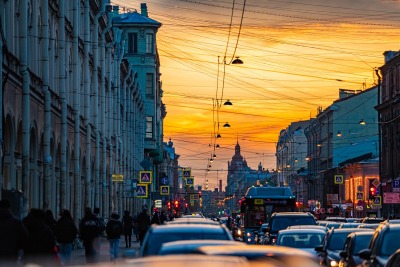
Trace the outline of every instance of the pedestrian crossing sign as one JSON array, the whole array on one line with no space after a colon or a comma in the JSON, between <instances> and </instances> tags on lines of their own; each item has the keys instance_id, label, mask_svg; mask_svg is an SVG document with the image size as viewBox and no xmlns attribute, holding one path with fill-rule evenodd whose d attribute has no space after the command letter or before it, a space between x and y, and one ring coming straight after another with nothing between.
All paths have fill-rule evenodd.
<instances>
[{"instance_id":1,"label":"pedestrian crossing sign","mask_svg":"<svg viewBox=\"0 0 400 267\"><path fill-rule=\"evenodd\" d=\"M186 185L194 185L194 178L192 177L188 178L186 178Z\"/></svg>"},{"instance_id":2,"label":"pedestrian crossing sign","mask_svg":"<svg viewBox=\"0 0 400 267\"><path fill-rule=\"evenodd\" d=\"M138 184L137 187L136 192L136 196L139 198L147 198L148 196L148 184Z\"/></svg>"},{"instance_id":3,"label":"pedestrian crossing sign","mask_svg":"<svg viewBox=\"0 0 400 267\"><path fill-rule=\"evenodd\" d=\"M150 184L152 181L152 171L140 171L139 176L139 183L144 184Z\"/></svg>"},{"instance_id":4,"label":"pedestrian crossing sign","mask_svg":"<svg viewBox=\"0 0 400 267\"><path fill-rule=\"evenodd\" d=\"M380 206L382 204L381 197L382 196L375 196L373 200L373 205L376 206Z\"/></svg>"},{"instance_id":5,"label":"pedestrian crossing sign","mask_svg":"<svg viewBox=\"0 0 400 267\"><path fill-rule=\"evenodd\" d=\"M188 169L182 169L182 176L185 178L190 178L191 176L191 169L190 168Z\"/></svg>"},{"instance_id":6,"label":"pedestrian crossing sign","mask_svg":"<svg viewBox=\"0 0 400 267\"><path fill-rule=\"evenodd\" d=\"M160 186L160 195L169 195L170 193L170 186Z\"/></svg>"},{"instance_id":7,"label":"pedestrian crossing sign","mask_svg":"<svg viewBox=\"0 0 400 267\"><path fill-rule=\"evenodd\" d=\"M343 175L337 175L339 174L335 175L334 176L334 180L335 184L343 184Z\"/></svg>"}]
</instances>

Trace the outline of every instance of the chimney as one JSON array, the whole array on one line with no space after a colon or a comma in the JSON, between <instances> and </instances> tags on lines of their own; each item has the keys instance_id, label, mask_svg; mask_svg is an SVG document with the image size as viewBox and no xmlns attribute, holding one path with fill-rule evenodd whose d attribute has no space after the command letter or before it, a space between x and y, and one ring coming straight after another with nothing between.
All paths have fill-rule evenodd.
<instances>
[{"instance_id":1,"label":"chimney","mask_svg":"<svg viewBox=\"0 0 400 267\"><path fill-rule=\"evenodd\" d=\"M141 3L141 14L146 17L148 17L148 14L147 7L146 3Z\"/></svg>"}]
</instances>

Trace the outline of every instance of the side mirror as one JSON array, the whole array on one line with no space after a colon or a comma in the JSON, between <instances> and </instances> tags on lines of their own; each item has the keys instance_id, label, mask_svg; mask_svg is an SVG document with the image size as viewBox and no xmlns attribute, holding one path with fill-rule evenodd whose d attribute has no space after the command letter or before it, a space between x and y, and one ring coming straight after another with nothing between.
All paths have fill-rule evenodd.
<instances>
[{"instance_id":1,"label":"side mirror","mask_svg":"<svg viewBox=\"0 0 400 267\"><path fill-rule=\"evenodd\" d=\"M339 254L341 258L347 258L347 252L345 251L341 251Z\"/></svg>"},{"instance_id":2,"label":"side mirror","mask_svg":"<svg viewBox=\"0 0 400 267\"><path fill-rule=\"evenodd\" d=\"M364 249L360 251L359 250L359 254L358 252L360 258L367 260L369 260L371 256L371 250L369 249Z\"/></svg>"},{"instance_id":3,"label":"side mirror","mask_svg":"<svg viewBox=\"0 0 400 267\"><path fill-rule=\"evenodd\" d=\"M323 252L324 251L323 246L317 246L316 248L315 246L315 251L319 252Z\"/></svg>"}]
</instances>

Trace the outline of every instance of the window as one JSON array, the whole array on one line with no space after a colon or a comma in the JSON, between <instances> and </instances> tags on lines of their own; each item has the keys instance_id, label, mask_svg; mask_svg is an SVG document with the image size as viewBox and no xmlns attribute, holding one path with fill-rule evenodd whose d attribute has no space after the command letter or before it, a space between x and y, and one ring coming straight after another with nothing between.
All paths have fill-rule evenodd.
<instances>
[{"instance_id":1,"label":"window","mask_svg":"<svg viewBox=\"0 0 400 267\"><path fill-rule=\"evenodd\" d=\"M153 53L154 46L153 43L153 34L147 33L146 36L146 53L151 54Z\"/></svg>"},{"instance_id":2,"label":"window","mask_svg":"<svg viewBox=\"0 0 400 267\"><path fill-rule=\"evenodd\" d=\"M129 33L128 36L128 53L137 53L138 43L137 33Z\"/></svg>"},{"instance_id":3,"label":"window","mask_svg":"<svg viewBox=\"0 0 400 267\"><path fill-rule=\"evenodd\" d=\"M152 73L147 73L146 76L146 95L149 96L153 96L154 94L154 74Z\"/></svg>"},{"instance_id":4,"label":"window","mask_svg":"<svg viewBox=\"0 0 400 267\"><path fill-rule=\"evenodd\" d=\"M146 139L152 139L153 137L153 117L151 116L147 116L146 119Z\"/></svg>"}]
</instances>

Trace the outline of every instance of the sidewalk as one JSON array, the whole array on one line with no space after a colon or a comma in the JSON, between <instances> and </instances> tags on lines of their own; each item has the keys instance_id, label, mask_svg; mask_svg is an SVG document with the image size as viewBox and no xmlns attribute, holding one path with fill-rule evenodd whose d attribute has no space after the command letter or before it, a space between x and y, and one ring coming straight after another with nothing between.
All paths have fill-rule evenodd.
<instances>
[{"instance_id":1,"label":"sidewalk","mask_svg":"<svg viewBox=\"0 0 400 267\"><path fill-rule=\"evenodd\" d=\"M121 236L119 247L119 259L135 258L140 247L139 242L135 241L135 237L132 238L131 248L126 248L125 243L124 236ZM77 249L72 251L71 262L67 266L75 266L79 265L81 266L86 264L85 249L81 248L82 249ZM109 242L105 237L101 237L101 243L100 254L98 258L98 262L110 262Z\"/></svg>"}]
</instances>

